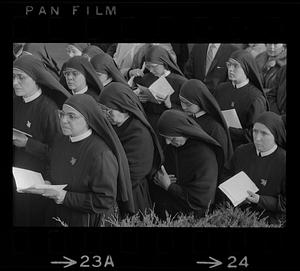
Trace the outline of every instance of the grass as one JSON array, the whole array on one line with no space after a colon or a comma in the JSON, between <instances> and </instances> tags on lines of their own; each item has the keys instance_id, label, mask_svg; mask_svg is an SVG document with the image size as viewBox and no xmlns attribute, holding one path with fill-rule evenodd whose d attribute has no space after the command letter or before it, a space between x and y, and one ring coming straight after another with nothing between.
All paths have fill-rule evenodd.
<instances>
[{"instance_id":1,"label":"grass","mask_svg":"<svg viewBox=\"0 0 300 271\"><path fill-rule=\"evenodd\" d=\"M201 218L196 218L192 215L187 215L179 214L175 217L170 215L166 212L166 220L161 220L155 213L151 208L146 214L137 214L133 216L123 219L119 219L117 214L112 218L107 221L116 227L234 227L270 227L283 227L285 221L281 221L280 225L273 225L268 223L266 218L261 218L259 213L253 212L248 209L244 210L244 211L237 207L234 207L227 203L222 205L217 209Z\"/></svg>"},{"instance_id":2,"label":"grass","mask_svg":"<svg viewBox=\"0 0 300 271\"><path fill-rule=\"evenodd\" d=\"M228 203L221 205L211 213L207 213L203 218L196 218L192 215L187 215L179 214L173 217L166 212L166 219L162 220L156 215L153 209L150 209L144 214L139 213L121 220L118 214L118 210L115 210L115 215L106 221L114 227L201 227L206 228L215 227L246 228L250 227L259 228L263 227L268 228L276 228L284 227L285 221L281 221L278 225L269 224L266 217L262 218L260 214L249 210L250 209L242 210L238 207L234 207ZM52 218L59 222L64 228L69 226L59 218Z\"/></svg>"}]
</instances>

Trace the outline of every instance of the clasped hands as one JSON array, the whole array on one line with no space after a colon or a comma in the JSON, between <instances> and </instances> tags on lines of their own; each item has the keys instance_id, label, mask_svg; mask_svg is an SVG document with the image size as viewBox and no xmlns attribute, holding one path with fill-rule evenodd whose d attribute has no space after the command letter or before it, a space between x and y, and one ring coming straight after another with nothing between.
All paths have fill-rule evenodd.
<instances>
[{"instance_id":1,"label":"clasped hands","mask_svg":"<svg viewBox=\"0 0 300 271\"><path fill-rule=\"evenodd\" d=\"M168 190L168 189L171 184L171 183L175 183L177 180L177 178L172 174L168 175L164 167L165 166L161 166L161 170L160 168L155 175L153 180L155 184L161 187L166 190Z\"/></svg>"}]
</instances>

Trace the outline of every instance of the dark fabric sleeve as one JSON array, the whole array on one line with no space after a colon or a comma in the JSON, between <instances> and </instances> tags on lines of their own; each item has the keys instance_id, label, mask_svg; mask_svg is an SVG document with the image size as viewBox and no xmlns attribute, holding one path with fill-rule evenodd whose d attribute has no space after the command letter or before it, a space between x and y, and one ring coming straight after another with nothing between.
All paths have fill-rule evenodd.
<instances>
[{"instance_id":1,"label":"dark fabric sleeve","mask_svg":"<svg viewBox=\"0 0 300 271\"><path fill-rule=\"evenodd\" d=\"M44 144L37 140L30 138L29 137L25 148L25 149L27 152L37 157L42 160L47 160L48 156L48 153L49 149L47 144Z\"/></svg>"},{"instance_id":2,"label":"dark fabric sleeve","mask_svg":"<svg viewBox=\"0 0 300 271\"><path fill-rule=\"evenodd\" d=\"M276 197L268 196L261 195L259 199L258 206L259 208L271 211L277 211L277 199Z\"/></svg>"},{"instance_id":3,"label":"dark fabric sleeve","mask_svg":"<svg viewBox=\"0 0 300 271\"><path fill-rule=\"evenodd\" d=\"M254 100L254 101L251 105L248 112L247 123L246 123L244 128L248 128L252 126L260 114L266 111L266 99L262 96Z\"/></svg>"},{"instance_id":4,"label":"dark fabric sleeve","mask_svg":"<svg viewBox=\"0 0 300 271\"><path fill-rule=\"evenodd\" d=\"M248 135L248 131L247 129L243 129L239 128L229 127L230 135L233 143L236 142L241 142L245 143L250 142L249 139Z\"/></svg>"},{"instance_id":5,"label":"dark fabric sleeve","mask_svg":"<svg viewBox=\"0 0 300 271\"><path fill-rule=\"evenodd\" d=\"M270 111L274 112L275 113L280 114L280 111L277 104L277 86L273 87L268 93L267 96L269 103L270 107Z\"/></svg>"},{"instance_id":6,"label":"dark fabric sleeve","mask_svg":"<svg viewBox=\"0 0 300 271\"><path fill-rule=\"evenodd\" d=\"M258 98L254 100L249 109L247 116L247 122L243 125L243 129L239 128L229 127L230 135L231 135L232 141L239 142L243 142L245 143L252 142L252 136L251 132L252 126L260 114L266 111L266 101L264 97L258 97Z\"/></svg>"},{"instance_id":7,"label":"dark fabric sleeve","mask_svg":"<svg viewBox=\"0 0 300 271\"><path fill-rule=\"evenodd\" d=\"M88 180L88 186L90 190L89 192L67 192L64 200L63 205L83 212L98 213L104 210L109 210L113 205L115 201L117 192L117 188L118 166L117 161L114 155L109 151L100 154L95 159L91 167L89 176L87 176Z\"/></svg>"},{"instance_id":8,"label":"dark fabric sleeve","mask_svg":"<svg viewBox=\"0 0 300 271\"><path fill-rule=\"evenodd\" d=\"M154 147L151 135L144 130L140 129L135 131L130 139L130 144L124 146L128 160L130 169L130 174L132 182L133 188L134 188L138 185L139 181L143 180L148 175L152 168L154 152Z\"/></svg>"},{"instance_id":9,"label":"dark fabric sleeve","mask_svg":"<svg viewBox=\"0 0 300 271\"><path fill-rule=\"evenodd\" d=\"M171 184L168 189L169 192L176 197L177 197L184 201L191 208L195 210L202 208L207 208L214 199L216 186L217 182L218 172L218 167L216 159L213 153L206 153L203 148L203 152L197 157L195 157L199 166L195 172L192 180L187 183L179 184L181 182Z\"/></svg>"},{"instance_id":10,"label":"dark fabric sleeve","mask_svg":"<svg viewBox=\"0 0 300 271\"><path fill-rule=\"evenodd\" d=\"M261 195L258 203L258 207L261 209L269 210L269 211L281 213L285 213L286 211L286 193L285 182L284 180L281 184L281 188L280 186L281 191L277 197L275 196L271 196Z\"/></svg>"},{"instance_id":11,"label":"dark fabric sleeve","mask_svg":"<svg viewBox=\"0 0 300 271\"><path fill-rule=\"evenodd\" d=\"M58 117L55 111L57 107L53 107L51 106L48 108L44 108L45 111L41 113L45 116L45 121L41 124L42 126L41 130L42 130L43 135L40 137L45 139L43 141L32 138L28 138L28 140L25 149L27 152L37 157L42 160L47 160L49 156L49 149L53 145L54 139L55 139L57 135L61 135L62 134L59 123Z\"/></svg>"},{"instance_id":12,"label":"dark fabric sleeve","mask_svg":"<svg viewBox=\"0 0 300 271\"><path fill-rule=\"evenodd\" d=\"M261 195L259 199L258 206L261 209L263 209L274 212L285 213L286 211L286 197L283 195L281 194L277 197Z\"/></svg>"},{"instance_id":13,"label":"dark fabric sleeve","mask_svg":"<svg viewBox=\"0 0 300 271\"><path fill-rule=\"evenodd\" d=\"M285 113L286 111L286 86L285 73L285 69L282 69L282 71L279 71L275 79L273 88L267 93L267 96L270 107L270 111L274 112L280 115Z\"/></svg>"},{"instance_id":14,"label":"dark fabric sleeve","mask_svg":"<svg viewBox=\"0 0 300 271\"><path fill-rule=\"evenodd\" d=\"M195 58L194 53L195 55L194 50L194 49L193 47L188 58L184 66L184 74L188 79L195 78L194 73L194 56Z\"/></svg>"}]
</instances>

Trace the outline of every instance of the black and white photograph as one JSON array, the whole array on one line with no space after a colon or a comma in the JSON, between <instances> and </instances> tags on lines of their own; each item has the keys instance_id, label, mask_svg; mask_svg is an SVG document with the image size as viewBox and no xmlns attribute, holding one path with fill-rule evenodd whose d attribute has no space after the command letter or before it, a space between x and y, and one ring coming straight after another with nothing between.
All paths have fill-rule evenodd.
<instances>
[{"instance_id":1,"label":"black and white photograph","mask_svg":"<svg viewBox=\"0 0 300 271\"><path fill-rule=\"evenodd\" d=\"M286 14L296 15L296 4L284 5L278 2L266 2L258 4L244 4L234 1L227 4L216 2L144 2L56 1L44 3L36 1L7 2L6 17L10 24L5 33L7 63L12 63L5 77L6 90L12 87L9 78L13 77L12 93L6 98L8 107L1 115L8 117L6 130L12 132L12 144L5 139L9 154L4 169L8 198L5 202L4 243L6 261L0 268L30 269L43 268L53 269L76 268L131 270L229 270L281 270L294 265L283 252L289 253L292 231L295 226L293 184L287 185L286 153L287 145L286 88L292 88L292 74L287 84L287 50L292 68L294 37L288 33L294 19Z\"/></svg>"},{"instance_id":2,"label":"black and white photograph","mask_svg":"<svg viewBox=\"0 0 300 271\"><path fill-rule=\"evenodd\" d=\"M286 73L287 45L282 43L252 44L205 43L188 44L180 43L126 43L106 44L72 43L14 43L13 82L14 93L13 104L13 142L14 154L13 169L16 188L14 192L14 226L25 227L53 226L86 227L116 226L135 227L175 226L206 227L284 227L286 210L286 125ZM229 221L226 217L237 216Z\"/></svg>"}]
</instances>

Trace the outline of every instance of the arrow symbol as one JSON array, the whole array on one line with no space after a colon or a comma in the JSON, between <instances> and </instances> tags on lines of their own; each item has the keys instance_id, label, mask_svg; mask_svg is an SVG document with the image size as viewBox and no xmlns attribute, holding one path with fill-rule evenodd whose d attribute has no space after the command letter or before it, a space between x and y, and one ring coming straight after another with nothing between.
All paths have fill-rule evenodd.
<instances>
[{"instance_id":1,"label":"arrow symbol","mask_svg":"<svg viewBox=\"0 0 300 271\"><path fill-rule=\"evenodd\" d=\"M53 261L49 263L54 264L68 264L62 268L66 268L71 266L77 263L77 262L65 256L62 257L67 260L69 261Z\"/></svg>"},{"instance_id":2,"label":"arrow symbol","mask_svg":"<svg viewBox=\"0 0 300 271\"><path fill-rule=\"evenodd\" d=\"M217 266L222 265L222 262L213 258L214 257L208 257L212 260L214 261L210 262L202 262L198 261L195 263L200 264L214 264L208 268L213 268Z\"/></svg>"}]
</instances>

